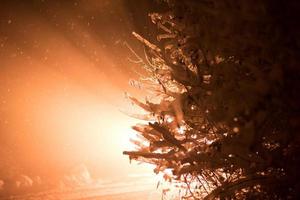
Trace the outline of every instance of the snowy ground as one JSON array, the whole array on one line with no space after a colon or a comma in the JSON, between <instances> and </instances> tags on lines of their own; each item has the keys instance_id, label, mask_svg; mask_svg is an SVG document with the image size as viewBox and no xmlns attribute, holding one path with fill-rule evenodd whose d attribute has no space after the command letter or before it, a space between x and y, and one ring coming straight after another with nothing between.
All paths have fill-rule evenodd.
<instances>
[{"instance_id":1,"label":"snowy ground","mask_svg":"<svg viewBox=\"0 0 300 200\"><path fill-rule=\"evenodd\" d=\"M0 198L0 200L84 200L82 199L91 200L131 200L135 199L154 200L159 200L161 197L161 191L158 189L156 189L156 183L153 177L132 177L126 180L118 181L106 182L86 187L77 188L77 189L54 190L28 194L24 195L4 197Z\"/></svg>"},{"instance_id":2,"label":"snowy ground","mask_svg":"<svg viewBox=\"0 0 300 200\"><path fill-rule=\"evenodd\" d=\"M96 189L92 191L91 190L81 191L70 191L66 193L63 192L49 193L46 192L37 194L31 194L20 196L13 196L2 198L0 199L3 200L131 200L135 199L154 200L158 200L161 198L161 194L158 191L152 190L136 191L107 194L105 195L101 194L101 189L98 190Z\"/></svg>"}]
</instances>

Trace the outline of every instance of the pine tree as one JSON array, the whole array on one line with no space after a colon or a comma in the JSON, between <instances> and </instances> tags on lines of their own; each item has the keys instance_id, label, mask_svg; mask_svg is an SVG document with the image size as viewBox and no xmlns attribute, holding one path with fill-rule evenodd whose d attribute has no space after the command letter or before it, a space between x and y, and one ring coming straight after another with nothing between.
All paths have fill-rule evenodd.
<instances>
[{"instance_id":1,"label":"pine tree","mask_svg":"<svg viewBox=\"0 0 300 200\"><path fill-rule=\"evenodd\" d=\"M152 92L151 100L142 101L133 97L129 97L133 103L145 110L147 114L141 117L149 123L135 125L133 129L142 137L136 142L137 150L123 152L131 158L156 165L155 172L165 173L165 179L178 183L186 192L182 197L192 199L297 199L299 187L299 172L297 168L299 148L299 96L297 92L299 88L299 75L297 55L299 48L299 40L296 36L295 23L290 21L297 10L293 1L288 3L258 0L252 1L217 0L187 1L168 1L171 10L165 13L150 13L150 18L160 31L155 45L136 33L132 34L145 45L145 59L137 58L147 73L139 80L143 86ZM170 169L173 174L167 174L166 169Z\"/></svg>"}]
</instances>

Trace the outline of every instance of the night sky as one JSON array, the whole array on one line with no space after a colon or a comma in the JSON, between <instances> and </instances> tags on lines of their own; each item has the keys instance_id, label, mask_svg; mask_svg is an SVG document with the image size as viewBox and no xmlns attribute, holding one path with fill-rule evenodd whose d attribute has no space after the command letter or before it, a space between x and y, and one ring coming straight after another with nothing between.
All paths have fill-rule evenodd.
<instances>
[{"instance_id":1,"label":"night sky","mask_svg":"<svg viewBox=\"0 0 300 200\"><path fill-rule=\"evenodd\" d=\"M133 172L143 173L150 170L129 165L128 158L122 155L122 150L128 147L128 136L131 132L130 127L136 122L119 111L128 106L124 98L125 91L139 95L139 92L129 86L128 81L136 76L131 68L138 67L126 59L131 55L128 49L123 45L125 41L139 53L142 53L142 47L131 35L132 31L139 32L150 40L154 38L156 28L147 16L149 12L156 11L159 7L155 1L111 0L86 0L78 1L36 0L16 1L8 0L0 2L0 152L0 179L19 173L23 174L45 176L49 175L56 176L64 173L74 166L84 164L96 175L105 178L124 175Z\"/></svg>"}]
</instances>

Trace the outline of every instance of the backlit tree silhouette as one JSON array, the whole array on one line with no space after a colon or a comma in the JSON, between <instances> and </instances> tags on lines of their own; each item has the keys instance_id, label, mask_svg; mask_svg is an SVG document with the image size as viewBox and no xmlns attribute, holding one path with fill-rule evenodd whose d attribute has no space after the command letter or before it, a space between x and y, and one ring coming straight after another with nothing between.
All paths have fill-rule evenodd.
<instances>
[{"instance_id":1,"label":"backlit tree silhouette","mask_svg":"<svg viewBox=\"0 0 300 200\"><path fill-rule=\"evenodd\" d=\"M152 92L151 100L142 101L130 96L131 101L147 112L142 118L149 122L132 127L141 137L135 141L138 150L123 152L131 158L156 165L155 172L165 173L165 179L180 184L181 190L185 190L180 197L190 199L297 199L299 187L299 172L297 164L299 160L299 97L299 71L296 53L299 48L299 38L295 37L299 30L292 21L297 9L293 1L282 3L258 0L252 1L240 1L230 0L216 1L212 0L188 1L167 1L171 11L164 13L150 13L150 18L162 33L157 36L156 45L136 33L132 34L145 45L145 60L136 55L137 61L146 70L146 75L141 77L139 81L146 89Z\"/></svg>"}]
</instances>

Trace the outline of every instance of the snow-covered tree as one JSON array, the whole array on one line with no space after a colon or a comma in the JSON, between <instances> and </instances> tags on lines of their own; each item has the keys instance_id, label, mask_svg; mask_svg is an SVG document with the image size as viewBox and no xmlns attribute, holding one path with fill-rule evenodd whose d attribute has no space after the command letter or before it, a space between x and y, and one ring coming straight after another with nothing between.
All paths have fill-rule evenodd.
<instances>
[{"instance_id":1,"label":"snow-covered tree","mask_svg":"<svg viewBox=\"0 0 300 200\"><path fill-rule=\"evenodd\" d=\"M297 52L300 42L296 35L298 29L292 21L298 11L293 1L283 2L257 0L251 1L222 0L178 1L168 0L170 10L165 13L150 13L150 18L160 31L156 42L151 42L137 33L132 34L146 46L144 60L136 54L138 61L145 70L145 75L140 78L140 84L151 93L145 101L130 97L131 101L146 111L145 115L140 117L149 122L144 124L138 124L132 128L141 136L136 142L137 150L123 152L132 159L155 164L155 172L165 173L165 179L178 184L185 193L181 193L182 198L195 199L297 199L299 187L299 171L297 165L299 161L299 101L299 74Z\"/></svg>"}]
</instances>

